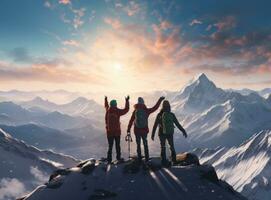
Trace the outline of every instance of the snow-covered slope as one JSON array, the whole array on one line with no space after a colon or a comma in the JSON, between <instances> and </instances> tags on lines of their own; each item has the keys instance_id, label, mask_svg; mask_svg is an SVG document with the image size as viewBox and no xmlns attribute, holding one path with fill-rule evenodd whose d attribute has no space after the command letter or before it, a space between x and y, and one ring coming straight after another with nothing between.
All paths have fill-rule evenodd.
<instances>
[{"instance_id":1,"label":"snow-covered slope","mask_svg":"<svg viewBox=\"0 0 271 200\"><path fill-rule=\"evenodd\" d=\"M28 200L57 200L61 199L70 200L78 199L83 200L110 199L116 199L120 200L124 199L137 200L151 199L160 200L164 199L171 200L179 199L188 200L206 199L211 200L246 200L236 192L226 183L217 179L216 173L211 166L200 166L196 165L182 166L174 166L170 168L161 168L159 159L153 158L150 163L148 169L144 169L134 161L129 161L119 164L106 165L103 161L88 160L73 168L61 171L52 175L50 181L45 185L39 187L29 195L21 199Z\"/></svg>"},{"instance_id":2,"label":"snow-covered slope","mask_svg":"<svg viewBox=\"0 0 271 200\"><path fill-rule=\"evenodd\" d=\"M79 161L69 156L66 156L61 154L57 154L51 151L42 151L32 146L27 145L21 141L13 138L7 133L0 129L0 199L13 199L17 196L30 190L31 190L38 185L46 181L48 174L55 170L59 168L68 167L74 166Z\"/></svg>"},{"instance_id":3,"label":"snow-covered slope","mask_svg":"<svg viewBox=\"0 0 271 200\"><path fill-rule=\"evenodd\" d=\"M266 98L270 95L271 95L271 88L266 88L264 89L260 91L259 90L259 94Z\"/></svg>"},{"instance_id":4,"label":"snow-covered slope","mask_svg":"<svg viewBox=\"0 0 271 200\"><path fill-rule=\"evenodd\" d=\"M79 138L76 134L72 135L70 135L65 132L43 126L39 126L36 124L28 124L17 126L9 126L0 124L0 128L6 132L8 132L12 137L17 139L22 140L28 144L32 145L40 149L51 149L57 151L62 151L68 147L72 147L73 146L78 145L83 142L83 139Z\"/></svg>"},{"instance_id":5,"label":"snow-covered slope","mask_svg":"<svg viewBox=\"0 0 271 200\"><path fill-rule=\"evenodd\" d=\"M203 150L199 149L195 150L195 152L200 158L201 163L207 163L213 165L215 168L219 177L226 181L230 184L238 191L252 200L269 200L271 195L271 188L270 184L271 176L271 130L267 131L262 131L254 135L238 147L234 147L229 149L225 148L219 148L212 150L207 149Z\"/></svg>"},{"instance_id":6,"label":"snow-covered slope","mask_svg":"<svg viewBox=\"0 0 271 200\"><path fill-rule=\"evenodd\" d=\"M189 141L194 145L202 147L231 146L238 145L248 138L254 133L267 128L271 128L271 104L265 99L260 96L256 93L252 93L248 95L242 95L236 92L228 91L217 88L213 82L209 80L205 74L201 74L199 77L191 81L175 98L172 103L174 111L182 122L189 135Z\"/></svg>"}]
</instances>

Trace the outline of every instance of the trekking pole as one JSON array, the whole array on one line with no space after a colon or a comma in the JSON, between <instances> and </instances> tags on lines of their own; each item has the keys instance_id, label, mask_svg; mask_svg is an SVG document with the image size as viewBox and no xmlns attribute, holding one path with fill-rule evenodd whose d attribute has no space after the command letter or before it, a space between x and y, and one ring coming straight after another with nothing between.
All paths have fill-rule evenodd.
<instances>
[{"instance_id":1,"label":"trekking pole","mask_svg":"<svg viewBox=\"0 0 271 200\"><path fill-rule=\"evenodd\" d=\"M130 150L130 143L133 142L130 132L129 134L128 132L126 138L125 136L125 141L128 142L128 149L129 155L129 159L131 159Z\"/></svg>"}]
</instances>

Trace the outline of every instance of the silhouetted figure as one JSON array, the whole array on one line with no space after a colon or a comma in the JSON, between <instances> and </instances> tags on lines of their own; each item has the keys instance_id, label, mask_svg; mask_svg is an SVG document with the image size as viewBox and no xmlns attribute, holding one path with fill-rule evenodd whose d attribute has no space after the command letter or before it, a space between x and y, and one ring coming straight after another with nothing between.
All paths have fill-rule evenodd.
<instances>
[{"instance_id":1,"label":"silhouetted figure","mask_svg":"<svg viewBox=\"0 0 271 200\"><path fill-rule=\"evenodd\" d=\"M138 103L134 105L135 110L134 110L128 125L127 133L130 134L130 131L133 124L134 124L134 131L136 139L137 147L137 155L140 162L142 160L141 149L141 139L142 139L144 147L145 156L145 160L148 161L149 159L149 154L147 136L149 132L148 123L148 118L150 114L156 111L159 107L161 103L165 98L164 97L160 97L160 98L156 104L151 108L147 108L142 97L138 97Z\"/></svg>"},{"instance_id":2,"label":"silhouetted figure","mask_svg":"<svg viewBox=\"0 0 271 200\"><path fill-rule=\"evenodd\" d=\"M155 135L158 124L159 126L159 132L158 132L160 140L161 150L161 154L162 164L165 165L167 164L166 153L166 139L170 147L172 163L176 163L176 154L174 146L174 136L173 138L175 125L177 126L179 130L183 132L184 137L187 137L187 134L185 130L180 124L177 119L174 113L171 112L171 109L169 101L165 100L162 105L162 109L161 110L156 117L152 132L152 140L154 140Z\"/></svg>"},{"instance_id":3,"label":"silhouetted figure","mask_svg":"<svg viewBox=\"0 0 271 200\"><path fill-rule=\"evenodd\" d=\"M124 99L126 100L124 109L119 109L117 106L117 101L115 100L111 100L110 102L110 106L108 105L108 101L106 96L105 99L105 106L106 112L105 119L107 135L108 143L108 147L107 158L108 162L112 162L112 150L114 142L115 140L116 154L116 158L117 160L121 160L121 156L120 137L121 133L120 122L120 116L125 115L129 110L129 96L128 96Z\"/></svg>"}]
</instances>

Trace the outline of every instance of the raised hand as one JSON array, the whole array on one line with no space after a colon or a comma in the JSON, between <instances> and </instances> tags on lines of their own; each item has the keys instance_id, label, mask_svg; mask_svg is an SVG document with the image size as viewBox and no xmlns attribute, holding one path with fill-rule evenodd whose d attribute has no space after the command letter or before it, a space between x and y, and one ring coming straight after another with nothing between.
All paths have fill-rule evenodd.
<instances>
[{"instance_id":1,"label":"raised hand","mask_svg":"<svg viewBox=\"0 0 271 200\"><path fill-rule=\"evenodd\" d=\"M162 101L166 98L163 96L161 96L160 99Z\"/></svg>"},{"instance_id":2,"label":"raised hand","mask_svg":"<svg viewBox=\"0 0 271 200\"><path fill-rule=\"evenodd\" d=\"M185 138L187 138L187 134L185 130L183 133L183 134Z\"/></svg>"},{"instance_id":3,"label":"raised hand","mask_svg":"<svg viewBox=\"0 0 271 200\"><path fill-rule=\"evenodd\" d=\"M125 98L128 102L130 98L130 96L129 95L126 97Z\"/></svg>"}]
</instances>

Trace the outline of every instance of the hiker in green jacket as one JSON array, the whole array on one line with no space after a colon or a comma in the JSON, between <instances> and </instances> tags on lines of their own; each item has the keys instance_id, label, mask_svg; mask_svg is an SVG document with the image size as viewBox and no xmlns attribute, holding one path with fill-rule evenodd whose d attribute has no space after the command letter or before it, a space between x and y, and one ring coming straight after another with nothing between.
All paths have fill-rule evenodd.
<instances>
[{"instance_id":1,"label":"hiker in green jacket","mask_svg":"<svg viewBox=\"0 0 271 200\"><path fill-rule=\"evenodd\" d=\"M167 164L166 153L166 139L170 147L171 153L171 159L173 164L177 163L176 162L176 154L174 146L174 139L173 134L174 136L174 130L175 126L173 125L176 125L178 129L182 132L185 138L187 137L187 134L185 130L180 124L177 119L174 113L171 112L171 109L169 101L165 100L163 102L161 111L159 112L157 116L153 127L151 139L154 140L156 130L159 125L159 129L158 133L160 140L161 150L161 154L162 164L165 165Z\"/></svg>"}]
</instances>

